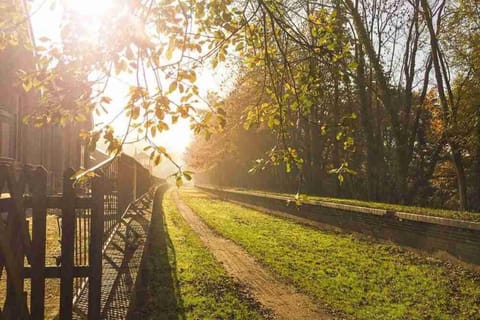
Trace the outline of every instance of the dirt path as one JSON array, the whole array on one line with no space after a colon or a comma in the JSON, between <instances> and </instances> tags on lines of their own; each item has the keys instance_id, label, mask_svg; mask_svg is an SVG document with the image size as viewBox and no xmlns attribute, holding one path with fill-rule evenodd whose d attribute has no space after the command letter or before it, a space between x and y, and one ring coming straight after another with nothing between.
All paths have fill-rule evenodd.
<instances>
[{"instance_id":1,"label":"dirt path","mask_svg":"<svg viewBox=\"0 0 480 320\"><path fill-rule=\"evenodd\" d=\"M302 294L296 293L289 287L275 279L270 273L261 266L242 248L233 242L218 235L211 229L180 199L177 191L173 191L173 198L182 215L186 221L209 249L213 253L217 260L221 262L228 273L249 288L256 299L263 305L272 310L277 319L332 319L326 312L321 310L306 296Z\"/></svg>"}]
</instances>

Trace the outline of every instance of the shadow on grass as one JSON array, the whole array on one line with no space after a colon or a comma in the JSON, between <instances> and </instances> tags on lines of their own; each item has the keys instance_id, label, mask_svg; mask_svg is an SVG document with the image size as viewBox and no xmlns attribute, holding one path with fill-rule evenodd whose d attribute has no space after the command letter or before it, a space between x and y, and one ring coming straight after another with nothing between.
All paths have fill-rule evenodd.
<instances>
[{"instance_id":1,"label":"shadow on grass","mask_svg":"<svg viewBox=\"0 0 480 320\"><path fill-rule=\"evenodd\" d=\"M143 256L140 273L136 285L135 296L130 306L127 319L184 319L183 307L183 303L178 290L178 283L176 271L176 264L175 251L166 228L162 206L163 194L167 189L160 187L155 194L151 224L148 239L147 246Z\"/></svg>"}]
</instances>

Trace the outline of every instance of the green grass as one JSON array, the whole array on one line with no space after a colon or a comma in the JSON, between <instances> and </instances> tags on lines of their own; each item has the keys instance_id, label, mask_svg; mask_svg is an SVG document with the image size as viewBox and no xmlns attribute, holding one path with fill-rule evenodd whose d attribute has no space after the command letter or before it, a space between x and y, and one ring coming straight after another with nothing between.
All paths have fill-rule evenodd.
<instances>
[{"instance_id":1,"label":"green grass","mask_svg":"<svg viewBox=\"0 0 480 320\"><path fill-rule=\"evenodd\" d=\"M478 319L480 312L480 277L458 266L451 265L407 251L398 246L371 242L348 235L323 232L233 204L209 198L204 193L182 190L182 197L202 218L205 222L221 234L241 245L252 255L281 278L332 309L344 313L349 319Z\"/></svg>"},{"instance_id":2,"label":"green grass","mask_svg":"<svg viewBox=\"0 0 480 320\"><path fill-rule=\"evenodd\" d=\"M351 199L334 198L326 197L314 196L302 194L299 198L306 200L322 201L341 204L372 208L403 212L429 216L431 216L476 222L480 222L480 213L476 212L459 211L455 210L439 209L412 206L366 201ZM268 194L285 196L294 198L296 195L285 193L279 193L256 190L249 190L237 188L238 189L229 189L232 190L254 192L261 194Z\"/></svg>"},{"instance_id":3,"label":"green grass","mask_svg":"<svg viewBox=\"0 0 480 320\"><path fill-rule=\"evenodd\" d=\"M159 214L152 220L150 245L147 256L145 274L143 280L147 287L139 302L142 306L141 317L145 319L262 319L262 312L252 299L248 298L244 289L237 284L231 279L209 251L203 245L201 241L185 222L179 213L168 191L163 201L164 219Z\"/></svg>"}]
</instances>

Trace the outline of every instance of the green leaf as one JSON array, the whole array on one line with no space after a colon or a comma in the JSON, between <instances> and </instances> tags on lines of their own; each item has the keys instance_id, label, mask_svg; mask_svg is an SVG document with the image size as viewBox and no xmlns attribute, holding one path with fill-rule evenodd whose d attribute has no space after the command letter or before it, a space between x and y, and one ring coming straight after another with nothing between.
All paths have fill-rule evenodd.
<instances>
[{"instance_id":1,"label":"green leaf","mask_svg":"<svg viewBox=\"0 0 480 320\"><path fill-rule=\"evenodd\" d=\"M302 199L299 193L297 192L295 195L294 200L295 198L295 203L297 206L301 206L302 204Z\"/></svg>"},{"instance_id":2,"label":"green leaf","mask_svg":"<svg viewBox=\"0 0 480 320\"><path fill-rule=\"evenodd\" d=\"M160 164L161 160L161 154L159 154L155 157L154 161L154 165L157 166Z\"/></svg>"},{"instance_id":3,"label":"green leaf","mask_svg":"<svg viewBox=\"0 0 480 320\"><path fill-rule=\"evenodd\" d=\"M25 91L25 92L29 92L32 87L33 84L30 78L26 78L22 83L22 86Z\"/></svg>"},{"instance_id":4,"label":"green leaf","mask_svg":"<svg viewBox=\"0 0 480 320\"><path fill-rule=\"evenodd\" d=\"M139 117L140 113L140 108L138 107L134 107L131 112L131 116L133 120L135 120Z\"/></svg>"},{"instance_id":5,"label":"green leaf","mask_svg":"<svg viewBox=\"0 0 480 320\"><path fill-rule=\"evenodd\" d=\"M188 172L183 172L183 175L187 181L191 181L192 179L192 178L191 174L187 173Z\"/></svg>"},{"instance_id":6,"label":"green leaf","mask_svg":"<svg viewBox=\"0 0 480 320\"><path fill-rule=\"evenodd\" d=\"M83 122L87 120L85 119L87 119L85 115L80 113L78 113L74 116L74 120L78 122Z\"/></svg>"},{"instance_id":7,"label":"green leaf","mask_svg":"<svg viewBox=\"0 0 480 320\"><path fill-rule=\"evenodd\" d=\"M178 85L177 81L176 80L172 82L169 86L168 92L169 94L176 90Z\"/></svg>"},{"instance_id":8,"label":"green leaf","mask_svg":"<svg viewBox=\"0 0 480 320\"><path fill-rule=\"evenodd\" d=\"M180 175L176 175L176 185L177 187L181 187L183 184L182 176Z\"/></svg>"},{"instance_id":9,"label":"green leaf","mask_svg":"<svg viewBox=\"0 0 480 320\"><path fill-rule=\"evenodd\" d=\"M192 81L192 83L196 81L197 77L195 72L193 71L191 71L189 77L188 77L190 81L191 83Z\"/></svg>"},{"instance_id":10,"label":"green leaf","mask_svg":"<svg viewBox=\"0 0 480 320\"><path fill-rule=\"evenodd\" d=\"M291 171L291 165L289 161L288 160L285 164L286 168L285 166L286 173L290 173Z\"/></svg>"},{"instance_id":11,"label":"green leaf","mask_svg":"<svg viewBox=\"0 0 480 320\"><path fill-rule=\"evenodd\" d=\"M101 101L100 99L100 103L110 104L112 100L113 99L107 96L102 96Z\"/></svg>"},{"instance_id":12,"label":"green leaf","mask_svg":"<svg viewBox=\"0 0 480 320\"><path fill-rule=\"evenodd\" d=\"M173 53L175 49L175 39L174 37L170 37L169 42L169 44L166 52L166 56L167 60L171 60Z\"/></svg>"},{"instance_id":13,"label":"green leaf","mask_svg":"<svg viewBox=\"0 0 480 320\"><path fill-rule=\"evenodd\" d=\"M245 48L245 44L242 40L242 42L240 42L236 45L235 50L236 51L241 51Z\"/></svg>"}]
</instances>

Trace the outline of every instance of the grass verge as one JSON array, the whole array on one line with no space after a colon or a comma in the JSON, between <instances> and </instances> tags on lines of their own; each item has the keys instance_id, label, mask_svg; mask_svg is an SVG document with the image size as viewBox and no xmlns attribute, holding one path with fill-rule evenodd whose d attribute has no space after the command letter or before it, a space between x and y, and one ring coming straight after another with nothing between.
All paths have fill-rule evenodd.
<instances>
[{"instance_id":1,"label":"grass verge","mask_svg":"<svg viewBox=\"0 0 480 320\"><path fill-rule=\"evenodd\" d=\"M321 301L332 309L345 313L348 318L361 319L477 319L480 312L480 276L472 273L460 267L422 256L403 249L399 246L360 240L348 235L323 232L230 203L212 199L205 194L196 191L182 190L181 194L186 203L200 215L205 222L219 233L241 245L251 254L281 278L316 299Z\"/></svg>"},{"instance_id":2,"label":"grass verge","mask_svg":"<svg viewBox=\"0 0 480 320\"><path fill-rule=\"evenodd\" d=\"M148 319L262 319L262 310L248 295L245 290L233 281L226 273L210 252L203 245L198 237L189 227L179 213L170 196L170 191L167 191L163 200L163 214L156 210L152 219L150 238L142 277L143 289L139 301L141 305L134 318L142 317Z\"/></svg>"}]
</instances>

